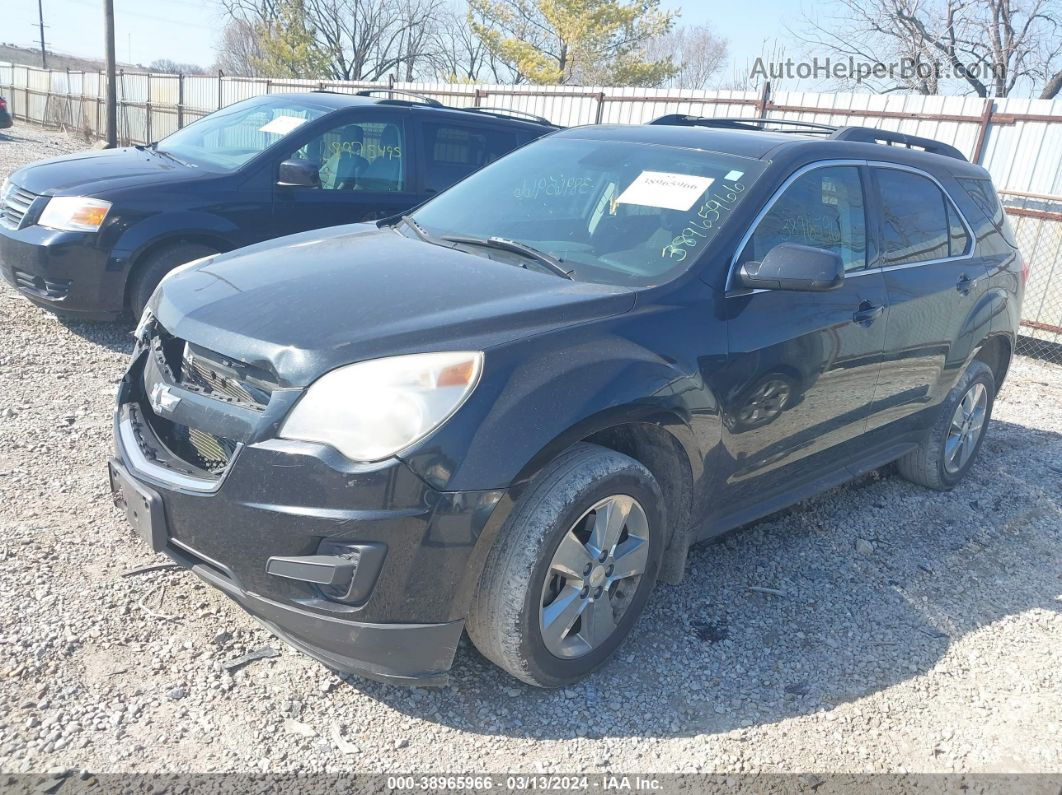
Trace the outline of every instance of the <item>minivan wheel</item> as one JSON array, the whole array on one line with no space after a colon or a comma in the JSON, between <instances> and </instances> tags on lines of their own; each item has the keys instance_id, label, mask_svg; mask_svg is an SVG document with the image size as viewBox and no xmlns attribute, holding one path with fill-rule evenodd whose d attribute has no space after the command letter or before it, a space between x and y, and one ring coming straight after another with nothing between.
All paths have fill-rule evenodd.
<instances>
[{"instance_id":1,"label":"minivan wheel","mask_svg":"<svg viewBox=\"0 0 1062 795\"><path fill-rule=\"evenodd\" d=\"M632 629L656 580L664 543L663 504L659 485L644 465L627 456L595 445L580 443L564 453L535 478L528 492L520 500L489 551L466 625L469 636L483 655L520 680L541 687L561 687L577 681L605 662Z\"/></svg>"},{"instance_id":2,"label":"minivan wheel","mask_svg":"<svg viewBox=\"0 0 1062 795\"><path fill-rule=\"evenodd\" d=\"M984 362L974 360L941 405L939 417L922 444L897 462L899 472L908 480L938 490L948 490L957 485L969 470L975 461L991 416L995 394L995 381L993 372Z\"/></svg>"},{"instance_id":3,"label":"minivan wheel","mask_svg":"<svg viewBox=\"0 0 1062 795\"><path fill-rule=\"evenodd\" d=\"M155 289L164 276L179 265L216 253L216 249L199 243L181 242L170 245L150 254L137 268L128 291L128 303L130 311L136 318L140 318L147 303Z\"/></svg>"}]
</instances>

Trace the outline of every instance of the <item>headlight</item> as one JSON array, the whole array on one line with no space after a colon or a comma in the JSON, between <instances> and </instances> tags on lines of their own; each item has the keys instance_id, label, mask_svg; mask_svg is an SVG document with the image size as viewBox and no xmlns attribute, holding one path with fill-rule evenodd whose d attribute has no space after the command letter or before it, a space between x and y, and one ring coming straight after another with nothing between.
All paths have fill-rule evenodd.
<instances>
[{"instance_id":1,"label":"headlight","mask_svg":"<svg viewBox=\"0 0 1062 795\"><path fill-rule=\"evenodd\" d=\"M38 221L39 225L63 231L83 231L94 232L99 229L112 206L110 202L86 197L53 197L48 202Z\"/></svg>"},{"instance_id":2,"label":"headlight","mask_svg":"<svg viewBox=\"0 0 1062 795\"><path fill-rule=\"evenodd\" d=\"M476 387L482 370L483 356L482 352L441 352L399 356L367 361L339 368L320 377L299 400L281 428L280 437L329 444L352 460L370 462L388 458L431 433L454 414Z\"/></svg>"},{"instance_id":3,"label":"headlight","mask_svg":"<svg viewBox=\"0 0 1062 795\"><path fill-rule=\"evenodd\" d=\"M6 178L0 184L0 203L4 202L11 187L10 179Z\"/></svg>"}]
</instances>

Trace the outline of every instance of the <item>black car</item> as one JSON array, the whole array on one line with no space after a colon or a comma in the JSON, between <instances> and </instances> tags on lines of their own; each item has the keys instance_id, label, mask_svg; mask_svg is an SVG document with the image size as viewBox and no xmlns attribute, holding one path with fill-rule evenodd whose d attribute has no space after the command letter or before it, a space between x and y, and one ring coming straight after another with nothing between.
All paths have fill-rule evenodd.
<instances>
[{"instance_id":1,"label":"black car","mask_svg":"<svg viewBox=\"0 0 1062 795\"><path fill-rule=\"evenodd\" d=\"M0 95L0 129L7 129L13 126L13 120L8 108L6 99Z\"/></svg>"},{"instance_id":2,"label":"black car","mask_svg":"<svg viewBox=\"0 0 1062 795\"><path fill-rule=\"evenodd\" d=\"M114 318L129 308L137 317L160 279L175 266L197 258L300 231L381 218L406 210L515 148L556 128L544 120L489 108L453 109L428 99L390 91L368 91L356 96L323 92L267 95L237 103L207 116L152 145L82 153L35 163L13 173L0 189L0 268L7 280L33 302L57 312L90 319Z\"/></svg>"},{"instance_id":3,"label":"black car","mask_svg":"<svg viewBox=\"0 0 1062 795\"><path fill-rule=\"evenodd\" d=\"M761 131L766 123L668 117L650 125L585 127L551 134L483 169L402 219L301 234L200 261L166 279L150 301L118 399L110 475L116 499L146 541L227 593L276 633L333 668L393 682L426 683L444 679L464 630L484 655L525 682L549 687L569 684L602 663L630 631L657 580L681 579L689 547L894 460L905 477L935 489L954 488L973 465L1013 350L1026 274L987 172L942 143L864 128Z\"/></svg>"}]
</instances>

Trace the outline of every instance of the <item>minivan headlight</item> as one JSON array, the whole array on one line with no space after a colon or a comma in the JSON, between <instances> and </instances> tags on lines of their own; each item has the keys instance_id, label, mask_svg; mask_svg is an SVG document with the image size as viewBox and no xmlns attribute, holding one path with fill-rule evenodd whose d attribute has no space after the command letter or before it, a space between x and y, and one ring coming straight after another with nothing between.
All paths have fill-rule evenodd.
<instances>
[{"instance_id":1,"label":"minivan headlight","mask_svg":"<svg viewBox=\"0 0 1062 795\"><path fill-rule=\"evenodd\" d=\"M83 231L94 232L99 229L112 206L110 202L86 197L52 197L48 202L37 223L41 226L64 231Z\"/></svg>"},{"instance_id":2,"label":"minivan headlight","mask_svg":"<svg viewBox=\"0 0 1062 795\"><path fill-rule=\"evenodd\" d=\"M397 356L361 362L331 371L314 382L299 400L281 427L281 438L329 444L354 461L371 462L386 459L425 437L440 426L458 410L478 384L483 364L483 352L441 352Z\"/></svg>"}]
</instances>

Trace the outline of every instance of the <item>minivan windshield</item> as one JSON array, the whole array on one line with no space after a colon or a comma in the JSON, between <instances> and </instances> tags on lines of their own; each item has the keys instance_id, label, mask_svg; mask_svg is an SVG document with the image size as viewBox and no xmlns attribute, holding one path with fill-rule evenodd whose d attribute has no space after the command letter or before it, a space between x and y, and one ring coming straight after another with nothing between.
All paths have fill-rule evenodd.
<instances>
[{"instance_id":1,"label":"minivan windshield","mask_svg":"<svg viewBox=\"0 0 1062 795\"><path fill-rule=\"evenodd\" d=\"M265 101L253 100L237 103L217 111L163 139L156 145L159 151L195 165L203 166L212 170L233 171L255 156L295 131L304 124L329 112L329 108L312 104L297 98L278 96Z\"/></svg>"},{"instance_id":2,"label":"minivan windshield","mask_svg":"<svg viewBox=\"0 0 1062 795\"><path fill-rule=\"evenodd\" d=\"M649 144L550 136L518 150L468 177L411 215L424 231L435 237L502 238L526 245L557 259L578 280L640 287L660 283L688 269L733 215L766 165L761 161L728 154Z\"/></svg>"}]
</instances>

